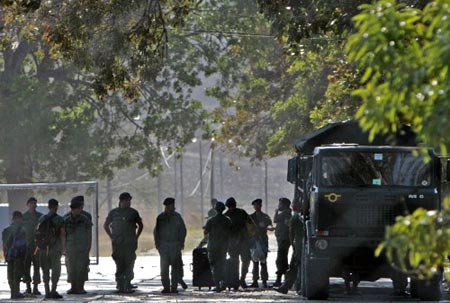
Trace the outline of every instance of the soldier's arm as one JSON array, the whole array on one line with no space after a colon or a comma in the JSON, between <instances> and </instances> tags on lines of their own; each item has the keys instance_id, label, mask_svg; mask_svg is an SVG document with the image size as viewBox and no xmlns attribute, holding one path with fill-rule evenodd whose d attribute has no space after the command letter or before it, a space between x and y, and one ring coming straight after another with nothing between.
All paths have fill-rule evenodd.
<instances>
[{"instance_id":1,"label":"soldier's arm","mask_svg":"<svg viewBox=\"0 0 450 303\"><path fill-rule=\"evenodd\" d=\"M60 229L60 233L61 249L62 254L64 255L66 251L66 232L64 226L61 226Z\"/></svg>"},{"instance_id":2,"label":"soldier's arm","mask_svg":"<svg viewBox=\"0 0 450 303\"><path fill-rule=\"evenodd\" d=\"M108 216L105 221L104 225L103 226L106 233L108 234L109 238L111 238L112 234L111 235L111 230L110 226L111 222L110 217Z\"/></svg>"},{"instance_id":3,"label":"soldier's arm","mask_svg":"<svg viewBox=\"0 0 450 303\"><path fill-rule=\"evenodd\" d=\"M144 228L142 220L141 220L137 222L138 228L137 233L136 235L138 239L141 234L143 230L143 226Z\"/></svg>"},{"instance_id":4,"label":"soldier's arm","mask_svg":"<svg viewBox=\"0 0 450 303\"><path fill-rule=\"evenodd\" d=\"M181 224L180 233L181 247L182 251L184 248L185 240L187 232L186 227L184 221L180 215Z\"/></svg>"},{"instance_id":5,"label":"soldier's arm","mask_svg":"<svg viewBox=\"0 0 450 303\"><path fill-rule=\"evenodd\" d=\"M153 232L154 236L154 240L156 249L160 250L159 249L159 232L158 234L159 227L158 218L157 218L155 227Z\"/></svg>"}]
</instances>

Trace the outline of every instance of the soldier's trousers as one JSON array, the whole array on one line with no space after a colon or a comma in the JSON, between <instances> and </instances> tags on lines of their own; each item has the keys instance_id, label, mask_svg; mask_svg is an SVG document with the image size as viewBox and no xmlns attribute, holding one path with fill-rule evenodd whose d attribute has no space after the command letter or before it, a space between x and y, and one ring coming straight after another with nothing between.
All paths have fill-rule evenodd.
<instances>
[{"instance_id":1,"label":"soldier's trousers","mask_svg":"<svg viewBox=\"0 0 450 303\"><path fill-rule=\"evenodd\" d=\"M239 287L239 279L244 281L248 272L248 268L251 260L249 242L247 241L243 241L238 243L238 245L234 245L229 247L229 251L228 252L230 256L231 262L230 267L231 265L230 272L230 281L231 287ZM242 263L241 266L241 273L239 278L239 255Z\"/></svg>"},{"instance_id":2,"label":"soldier's trousers","mask_svg":"<svg viewBox=\"0 0 450 303\"><path fill-rule=\"evenodd\" d=\"M177 249L177 245L173 246L169 245L163 245L163 247L160 247L159 254L160 252L160 259L161 281L163 285L164 289L176 289L177 285L181 278L181 270L182 264L181 250ZM170 275L168 274L170 270Z\"/></svg>"},{"instance_id":3,"label":"soldier's trousers","mask_svg":"<svg viewBox=\"0 0 450 303\"><path fill-rule=\"evenodd\" d=\"M223 249L212 250L208 250L208 257L214 282L216 286L216 287L220 287L219 282L221 281L225 281L225 266L227 249L223 247Z\"/></svg>"},{"instance_id":4,"label":"soldier's trousers","mask_svg":"<svg viewBox=\"0 0 450 303\"><path fill-rule=\"evenodd\" d=\"M89 256L89 252L85 250L79 251L81 250L73 250L68 247L66 255L66 265L68 277L68 281L72 283L77 283L78 285L88 280L88 264L86 264L86 260Z\"/></svg>"},{"instance_id":5,"label":"soldier's trousers","mask_svg":"<svg viewBox=\"0 0 450 303\"><path fill-rule=\"evenodd\" d=\"M7 262L7 277L9 285L11 290L11 294L18 294L20 291L20 281L23 276L24 260L24 258L18 258Z\"/></svg>"},{"instance_id":6,"label":"soldier's trousers","mask_svg":"<svg viewBox=\"0 0 450 303\"><path fill-rule=\"evenodd\" d=\"M24 264L24 277L23 282L28 283L39 284L41 281L40 269L39 260L39 256L38 254L34 254L35 249L36 248L32 247L31 248L27 250L27 253L25 257ZM33 268L33 275L31 278L31 268Z\"/></svg>"},{"instance_id":7,"label":"soldier's trousers","mask_svg":"<svg viewBox=\"0 0 450 303\"><path fill-rule=\"evenodd\" d=\"M57 249L48 248L46 249L39 250L39 259L40 265L42 269L42 276L44 284L48 284L51 279L53 286L56 286L59 280L61 272L61 252ZM50 273L51 270L51 275Z\"/></svg>"},{"instance_id":8,"label":"soldier's trousers","mask_svg":"<svg viewBox=\"0 0 450 303\"><path fill-rule=\"evenodd\" d=\"M278 246L277 250L277 254L276 263L277 270L276 274L280 276L284 274L285 274L289 267L288 258L289 249L290 245L290 241L288 240L284 240L282 241L277 241Z\"/></svg>"},{"instance_id":9,"label":"soldier's trousers","mask_svg":"<svg viewBox=\"0 0 450 303\"><path fill-rule=\"evenodd\" d=\"M128 245L114 245L114 243L112 247L113 254L112 252L112 257L115 262L116 266L116 272L115 276L119 289L123 289L128 286L131 281L134 277L134 266L136 258L135 248Z\"/></svg>"},{"instance_id":10,"label":"soldier's trousers","mask_svg":"<svg viewBox=\"0 0 450 303\"><path fill-rule=\"evenodd\" d=\"M264 262L253 262L253 269L252 271L253 281L257 281L261 278L262 281L267 281L268 279L267 261L268 249L268 239L264 239L266 240L261 244L265 245L266 252L265 255L266 261ZM261 272L261 277L260 275Z\"/></svg>"}]
</instances>

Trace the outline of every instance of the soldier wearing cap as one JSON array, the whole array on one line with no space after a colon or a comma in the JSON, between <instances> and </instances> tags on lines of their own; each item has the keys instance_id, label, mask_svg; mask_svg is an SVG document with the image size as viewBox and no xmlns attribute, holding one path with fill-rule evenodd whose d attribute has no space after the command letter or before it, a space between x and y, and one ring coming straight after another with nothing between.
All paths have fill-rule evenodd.
<instances>
[{"instance_id":1,"label":"soldier wearing cap","mask_svg":"<svg viewBox=\"0 0 450 303\"><path fill-rule=\"evenodd\" d=\"M66 236L66 264L68 276L68 280L71 284L71 289L66 293L71 294L85 294L84 285L88 278L88 265L85 260L89 260L89 252L91 247L92 233L92 223L90 219L82 213L82 202L77 199L72 199L70 206L71 210L70 215L64 217L64 225Z\"/></svg>"},{"instance_id":2,"label":"soldier wearing cap","mask_svg":"<svg viewBox=\"0 0 450 303\"><path fill-rule=\"evenodd\" d=\"M216 286L215 291L219 292L225 289L225 267L226 255L228 247L228 241L230 234L231 224L231 220L223 214L225 207L224 203L217 201L215 204L216 215L208 219L204 228L204 232L205 236L208 236L208 242L207 246L208 256L214 281Z\"/></svg>"},{"instance_id":3,"label":"soldier wearing cap","mask_svg":"<svg viewBox=\"0 0 450 303\"><path fill-rule=\"evenodd\" d=\"M38 255L35 254L36 247L35 240L35 229L38 224L40 217L44 215L36 210L37 206L37 199L31 196L27 201L26 205L28 209L23 215L23 227L25 228L27 241L27 253L25 257L24 270L24 279L23 279L27 286L26 291L27 294L41 295L38 289L38 285L41 281L40 273L39 268L39 260ZM33 267L33 277L31 277L31 267ZM31 282L33 282L33 290L31 290Z\"/></svg>"},{"instance_id":4,"label":"soldier wearing cap","mask_svg":"<svg viewBox=\"0 0 450 303\"><path fill-rule=\"evenodd\" d=\"M160 261L161 279L163 286L162 293L177 293L177 285L181 278L182 266L181 251L183 250L186 236L186 228L183 220L180 214L175 211L175 199L170 197L169 197L164 200L163 204L165 207L164 211L158 215L155 228L154 229L154 236L155 246L159 252L160 256ZM171 267L170 277L169 275L169 269Z\"/></svg>"},{"instance_id":5,"label":"soldier wearing cap","mask_svg":"<svg viewBox=\"0 0 450 303\"><path fill-rule=\"evenodd\" d=\"M60 260L62 255L65 254L65 229L63 228L64 222L63 218L56 213L59 207L59 202L55 199L50 199L48 202L48 206L49 212L45 215L40 217L38 225L49 219L52 228L51 239L47 247L43 249L38 249L40 265L42 269L42 275L46 293L45 298L60 299L63 297L56 291L61 272L61 264ZM50 279L52 284L50 289Z\"/></svg>"},{"instance_id":6,"label":"soldier wearing cap","mask_svg":"<svg viewBox=\"0 0 450 303\"><path fill-rule=\"evenodd\" d=\"M262 244L267 258L268 246L269 248L267 231L271 231L274 230L270 216L262 212L262 199L256 199L251 203L256 211L252 214L250 216L257 228L257 240ZM258 281L260 277L259 272L259 268L261 268L261 278L264 288L267 288L268 273L267 268L267 262L253 262L253 269L252 273L253 277L253 282L250 287L259 288Z\"/></svg>"},{"instance_id":7,"label":"soldier wearing cap","mask_svg":"<svg viewBox=\"0 0 450 303\"><path fill-rule=\"evenodd\" d=\"M119 293L129 293L133 292L131 281L134 277L134 265L136 258L136 251L138 244L138 239L142 232L143 228L143 223L138 211L131 207L130 208L132 196L128 192L120 193L119 200L119 207L111 210L106 219L104 225L105 230L112 242L112 257L116 264L116 278L117 288Z\"/></svg>"},{"instance_id":8,"label":"soldier wearing cap","mask_svg":"<svg viewBox=\"0 0 450 303\"><path fill-rule=\"evenodd\" d=\"M238 290L239 285L243 288L248 288L245 279L248 272L248 268L251 260L250 254L249 235L247 229L247 224L253 224L250 217L246 211L236 207L236 201L233 197L229 197L226 202L225 205L228 209L225 215L230 218L232 223L230 231L229 247L228 251L231 261L230 287ZM239 278L239 255L242 261L241 270L241 274Z\"/></svg>"},{"instance_id":9,"label":"soldier wearing cap","mask_svg":"<svg viewBox=\"0 0 450 303\"><path fill-rule=\"evenodd\" d=\"M289 249L291 244L289 236L289 223L292 215L292 211L290 207L291 201L287 198L283 197L279 199L279 204L274 217L274 223L276 223L275 234L277 242L277 257L276 261L277 273L276 271L277 277L275 283L272 285L275 287L281 286L281 280L283 275L285 274L289 267L288 258Z\"/></svg>"}]
</instances>

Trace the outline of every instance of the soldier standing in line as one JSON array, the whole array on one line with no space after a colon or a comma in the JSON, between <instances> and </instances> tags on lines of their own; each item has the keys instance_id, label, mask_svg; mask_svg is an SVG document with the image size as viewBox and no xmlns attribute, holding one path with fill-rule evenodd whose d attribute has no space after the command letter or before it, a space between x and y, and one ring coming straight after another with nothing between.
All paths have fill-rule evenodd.
<instances>
[{"instance_id":1,"label":"soldier standing in line","mask_svg":"<svg viewBox=\"0 0 450 303\"><path fill-rule=\"evenodd\" d=\"M289 237L293 248L293 252L289 266L289 268L285 276L285 280L281 286L277 288L275 286L274 290L283 294L287 294L294 284L296 285L297 294L301 295L301 271L302 257L304 234L304 227L302 219L300 213L301 209L301 205L299 201L296 201L292 203L293 215L290 220L289 225Z\"/></svg>"},{"instance_id":2,"label":"soldier standing in line","mask_svg":"<svg viewBox=\"0 0 450 303\"><path fill-rule=\"evenodd\" d=\"M20 281L23 275L23 269L26 252L26 232L22 224L23 222L23 217L22 213L18 211L14 211L12 217L12 224L3 230L2 235L3 251L4 257L7 262L7 277L11 292L11 299L20 299L26 297L20 293ZM21 243L20 247L17 243Z\"/></svg>"},{"instance_id":3,"label":"soldier standing in line","mask_svg":"<svg viewBox=\"0 0 450 303\"><path fill-rule=\"evenodd\" d=\"M207 219L209 219L216 215L217 213L216 208L215 210L215 206L218 201L218 200L214 198L212 199L211 200L211 207L207 214Z\"/></svg>"},{"instance_id":4,"label":"soldier standing in line","mask_svg":"<svg viewBox=\"0 0 450 303\"><path fill-rule=\"evenodd\" d=\"M232 197L227 199L225 204L228 209L225 215L230 218L232 223L229 244L229 248L228 252L230 256L231 262L230 268L231 272L230 277L230 283L229 287L233 287L236 291L239 287L239 285L243 288L248 288L245 279L248 272L248 269L251 258L250 253L249 237L247 229L247 223L253 224L250 217L246 211L236 207L236 200ZM242 262L240 279L239 276L239 255Z\"/></svg>"},{"instance_id":5,"label":"soldier standing in line","mask_svg":"<svg viewBox=\"0 0 450 303\"><path fill-rule=\"evenodd\" d=\"M35 238L35 229L38 224L40 217L44 215L36 210L37 206L37 199L31 196L27 201L27 206L28 210L23 214L23 225L25 229L27 237L27 253L25 257L24 272L24 279L23 279L26 284L26 294L42 295L38 289L38 284L41 282L39 264L39 259L37 254L35 254L36 249ZM31 279L31 265L33 268L33 276ZM33 290L31 290L31 282L33 282Z\"/></svg>"},{"instance_id":6,"label":"soldier standing in line","mask_svg":"<svg viewBox=\"0 0 450 303\"><path fill-rule=\"evenodd\" d=\"M183 250L186 236L186 228L183 220L180 214L175 211L175 198L167 197L163 203L165 209L157 218L154 233L155 246L159 252L160 256L160 261L161 279L163 286L162 293L177 293L177 285L180 280L181 267L180 260L182 260L181 255L181 251ZM171 267L170 277L169 275L169 267Z\"/></svg>"},{"instance_id":7,"label":"soldier standing in line","mask_svg":"<svg viewBox=\"0 0 450 303\"><path fill-rule=\"evenodd\" d=\"M277 277L275 283L272 285L275 287L281 286L281 280L283 275L285 274L289 267L288 260L288 255L290 246L289 231L289 222L292 215L291 212L290 205L291 203L289 199L283 197L279 199L279 204L274 217L274 223L276 223L275 234L277 241L277 247L278 245L277 254L276 264L277 270Z\"/></svg>"},{"instance_id":8,"label":"soldier standing in line","mask_svg":"<svg viewBox=\"0 0 450 303\"><path fill-rule=\"evenodd\" d=\"M230 234L231 224L231 220L223 214L225 207L224 203L217 201L215 204L215 209L217 213L212 218L208 219L204 228L204 234L209 238L207 246L209 263L210 263L213 279L216 287L213 291L219 292L225 289L225 267L226 255L228 247L228 241Z\"/></svg>"},{"instance_id":9,"label":"soldier standing in line","mask_svg":"<svg viewBox=\"0 0 450 303\"><path fill-rule=\"evenodd\" d=\"M62 255L65 254L65 232L63 228L63 218L57 214L59 203L56 199L50 199L48 202L48 206L49 212L40 218L35 235L41 230L40 226L46 225L48 222L49 229L46 231L49 237L48 244L47 243L43 246L39 243L36 237L36 243L38 247L39 259L40 265L42 269L43 278L45 289L45 298L60 299L63 297L56 291L61 272L61 264L60 260ZM50 279L52 284L50 289ZM50 270L51 272L51 278L50 275Z\"/></svg>"},{"instance_id":10,"label":"soldier standing in line","mask_svg":"<svg viewBox=\"0 0 450 303\"><path fill-rule=\"evenodd\" d=\"M138 241L143 229L143 223L138 211L131 207L131 201L132 197L128 192L120 193L119 200L119 207L111 210L108 215L105 221L104 226L105 231L112 241L112 257L116 265L116 272L115 276L118 290L119 293L129 293L133 292L130 281L134 278L134 266L136 258L136 250L138 246Z\"/></svg>"},{"instance_id":11,"label":"soldier standing in line","mask_svg":"<svg viewBox=\"0 0 450 303\"><path fill-rule=\"evenodd\" d=\"M85 294L84 285L88 278L88 268L86 265L86 259L89 259L89 252L91 248L92 232L92 223L89 218L82 214L82 202L73 198L70 205L71 211L70 215L64 217L64 226L66 234L66 263L68 278L71 284L71 289L66 292L69 294Z\"/></svg>"},{"instance_id":12,"label":"soldier standing in line","mask_svg":"<svg viewBox=\"0 0 450 303\"><path fill-rule=\"evenodd\" d=\"M270 216L262 212L262 199L257 199L252 202L255 212L252 214L250 216L257 228L257 235L258 239L261 243L265 252L265 256L267 257L269 245L267 231L271 231L274 230ZM261 266L261 276L263 287L267 288L268 273L267 268L267 261L263 262L253 262L253 269L252 273L253 277L253 282L249 287L257 288L259 287L258 282L260 275L259 271Z\"/></svg>"}]
</instances>

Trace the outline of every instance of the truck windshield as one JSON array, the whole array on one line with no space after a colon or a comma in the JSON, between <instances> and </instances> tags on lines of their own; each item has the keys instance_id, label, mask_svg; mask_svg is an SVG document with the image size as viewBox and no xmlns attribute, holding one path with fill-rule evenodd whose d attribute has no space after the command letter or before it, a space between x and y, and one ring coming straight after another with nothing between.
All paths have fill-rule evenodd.
<instances>
[{"instance_id":1,"label":"truck windshield","mask_svg":"<svg viewBox=\"0 0 450 303\"><path fill-rule=\"evenodd\" d=\"M394 186L421 186L426 187L431 185L432 175L432 170L430 161L426 164L422 156L416 156L408 152L361 152L337 151L332 153L328 153L321 155L321 162L320 183L324 186L381 186L385 185Z\"/></svg>"}]
</instances>

